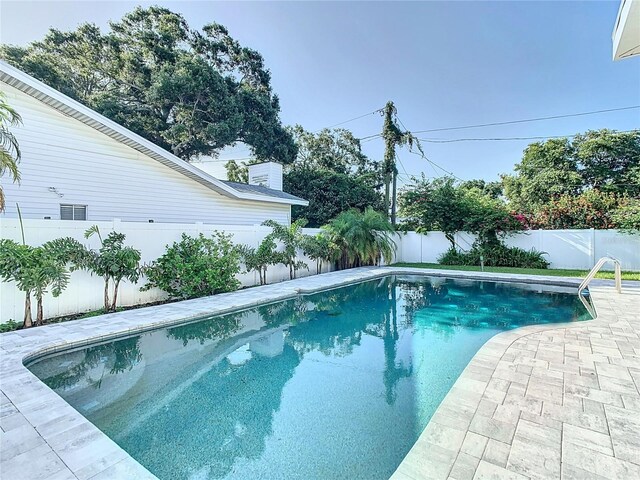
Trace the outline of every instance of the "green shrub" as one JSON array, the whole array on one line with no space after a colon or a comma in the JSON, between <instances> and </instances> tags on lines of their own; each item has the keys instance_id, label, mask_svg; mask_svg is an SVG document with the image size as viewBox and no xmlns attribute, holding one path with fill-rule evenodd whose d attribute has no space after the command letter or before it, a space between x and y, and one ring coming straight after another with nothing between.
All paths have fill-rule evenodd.
<instances>
[{"instance_id":1,"label":"green shrub","mask_svg":"<svg viewBox=\"0 0 640 480\"><path fill-rule=\"evenodd\" d=\"M620 207L613 213L613 218L616 228L625 233L640 235L640 199L634 199L632 200L628 200L622 203Z\"/></svg>"},{"instance_id":2,"label":"green shrub","mask_svg":"<svg viewBox=\"0 0 640 480\"><path fill-rule=\"evenodd\" d=\"M171 298L188 299L232 291L239 288L240 283L235 276L240 270L240 256L238 248L231 243L231 236L215 231L211 238L206 237L202 234L194 238L182 233L181 240L168 247L164 254L143 270L149 282L141 289L146 291L154 286L167 292Z\"/></svg>"},{"instance_id":3,"label":"green shrub","mask_svg":"<svg viewBox=\"0 0 640 480\"><path fill-rule=\"evenodd\" d=\"M19 324L12 319L10 319L6 322L2 323L0 323L0 333L3 333L17 330L20 326Z\"/></svg>"},{"instance_id":4,"label":"green shrub","mask_svg":"<svg viewBox=\"0 0 640 480\"><path fill-rule=\"evenodd\" d=\"M461 252L453 248L451 248L438 258L438 263L445 265L481 265L481 255L483 258L485 266L509 267L544 269L548 268L549 263L544 257L546 253L533 250L528 251L517 247L510 247L500 244L489 247L482 248L476 244L469 252Z\"/></svg>"}]
</instances>

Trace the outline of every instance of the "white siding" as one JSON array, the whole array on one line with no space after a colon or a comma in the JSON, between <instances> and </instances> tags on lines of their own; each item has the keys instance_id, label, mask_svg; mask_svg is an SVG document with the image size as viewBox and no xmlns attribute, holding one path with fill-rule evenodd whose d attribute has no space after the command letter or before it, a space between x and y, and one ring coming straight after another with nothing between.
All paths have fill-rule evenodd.
<instances>
[{"instance_id":1,"label":"white siding","mask_svg":"<svg viewBox=\"0 0 640 480\"><path fill-rule=\"evenodd\" d=\"M7 94L9 102L23 118L23 125L13 129L22 151L22 160L19 166L22 179L20 184L13 184L3 177L2 183L7 201L6 217L13 218L17 216L16 203L18 203L24 218L60 218L60 203L88 205L87 218L90 222L117 218L127 221L149 221L175 223L198 222L233 225L254 225L270 218L286 224L290 221L290 205L232 199L218 193L141 153L52 108L14 88L2 83L2 91ZM53 186L63 197L48 190Z\"/></svg>"}]
</instances>

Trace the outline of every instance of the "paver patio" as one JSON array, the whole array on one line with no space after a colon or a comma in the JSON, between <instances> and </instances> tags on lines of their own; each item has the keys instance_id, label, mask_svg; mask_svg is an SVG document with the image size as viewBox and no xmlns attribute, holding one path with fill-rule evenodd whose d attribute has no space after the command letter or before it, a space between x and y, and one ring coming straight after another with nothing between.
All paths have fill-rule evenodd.
<instances>
[{"instance_id":1,"label":"paver patio","mask_svg":"<svg viewBox=\"0 0 640 480\"><path fill-rule=\"evenodd\" d=\"M479 350L438 409L423 433L394 475L395 479L574 478L640 478L640 288L626 286L624 294L616 294L608 282L597 281L590 290L598 313L597 320L569 324L530 326L496 335ZM3 479L63 479L156 478L25 368L22 362L34 356L161 327L204 316L393 273L400 273L576 285L576 279L386 267L353 269L194 300L136 310L0 335L0 472Z\"/></svg>"}]
</instances>

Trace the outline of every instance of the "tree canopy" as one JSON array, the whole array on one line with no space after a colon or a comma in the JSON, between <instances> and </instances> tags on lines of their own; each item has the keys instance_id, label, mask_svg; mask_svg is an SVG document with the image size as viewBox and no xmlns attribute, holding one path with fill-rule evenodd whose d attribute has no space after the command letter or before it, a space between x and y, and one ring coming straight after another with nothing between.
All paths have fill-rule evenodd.
<instances>
[{"instance_id":1,"label":"tree canopy","mask_svg":"<svg viewBox=\"0 0 640 480\"><path fill-rule=\"evenodd\" d=\"M347 129L324 129L317 133L307 132L299 125L290 129L298 146L298 154L294 162L285 166L284 190L308 200L309 207L292 206L292 219L307 218L310 227L320 227L339 214L352 208L363 210L368 206L378 210L383 210L382 199L378 190L382 183L382 175L379 162L373 161L362 152L360 141Z\"/></svg>"},{"instance_id":2,"label":"tree canopy","mask_svg":"<svg viewBox=\"0 0 640 480\"><path fill-rule=\"evenodd\" d=\"M307 169L324 169L338 173L359 175L370 174L377 174L379 167L378 162L373 162L362 152L360 140L355 137L352 132L346 129L324 129L317 133L308 132L298 125L289 129L298 147L298 152L295 162L288 168Z\"/></svg>"},{"instance_id":3,"label":"tree canopy","mask_svg":"<svg viewBox=\"0 0 640 480\"><path fill-rule=\"evenodd\" d=\"M400 214L405 218L404 228L423 233L436 230L442 231L453 247L455 247L455 233L463 230L478 235L478 242L484 245L494 245L498 243L501 236L520 231L524 228L524 219L512 213L504 201L474 186L472 182L457 183L452 177L444 177L431 180L424 177L413 179L413 184L407 187L399 196Z\"/></svg>"},{"instance_id":4,"label":"tree canopy","mask_svg":"<svg viewBox=\"0 0 640 480\"><path fill-rule=\"evenodd\" d=\"M618 132L604 129L576 135L571 141L567 138L554 139L533 143L525 149L522 161L515 166L515 175L505 175L502 179L506 196L513 207L526 212L532 212L543 205L563 196L577 196L589 188L619 195L640 196L640 131Z\"/></svg>"},{"instance_id":5,"label":"tree canopy","mask_svg":"<svg viewBox=\"0 0 640 480\"><path fill-rule=\"evenodd\" d=\"M139 7L127 14L119 21L110 23L110 31L103 33L95 24L83 24L74 31L67 32L51 29L41 41L34 42L25 47L3 45L0 49L0 56L8 62L186 160L194 159L201 155L215 155L224 147L240 141L250 145L256 158L289 163L296 157L296 148L291 135L279 121L279 100L272 90L270 71L265 67L263 57L256 51L240 45L221 24L213 23L205 25L201 31L190 28L183 16L164 8L153 6L148 8Z\"/></svg>"},{"instance_id":6,"label":"tree canopy","mask_svg":"<svg viewBox=\"0 0 640 480\"><path fill-rule=\"evenodd\" d=\"M294 205L292 209L292 219L307 218L309 227L318 227L325 224L342 212L354 208L361 210L371 207L379 211L383 210L381 195L370 182L361 177L319 169L296 168L284 175L284 190L294 195L307 199L310 204L306 207Z\"/></svg>"}]
</instances>

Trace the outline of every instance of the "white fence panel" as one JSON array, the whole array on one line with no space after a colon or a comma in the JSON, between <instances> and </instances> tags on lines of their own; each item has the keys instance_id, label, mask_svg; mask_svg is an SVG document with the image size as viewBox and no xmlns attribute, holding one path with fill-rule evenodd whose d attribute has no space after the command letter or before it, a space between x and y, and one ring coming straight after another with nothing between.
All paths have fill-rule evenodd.
<instances>
[{"instance_id":1,"label":"white fence panel","mask_svg":"<svg viewBox=\"0 0 640 480\"><path fill-rule=\"evenodd\" d=\"M257 246L267 234L272 231L269 227L253 226L194 224L152 223L111 221L95 222L25 219L23 223L26 243L33 245L40 245L45 242L59 237L72 237L92 248L99 248L99 240L94 237L86 240L83 236L85 229L97 224L103 237L113 230L126 234L126 245L130 245L140 250L143 263L149 263L163 254L167 246L180 239L182 232L192 236L202 233L208 237L216 230L232 235L234 243ZM68 288L57 298L47 294L43 302L45 318L48 318L99 309L103 306L103 280L85 271L72 272ZM13 283L3 282L0 286L0 323L12 319L21 321L24 309L24 294L17 289ZM143 277L136 285L124 281L120 287L118 304L124 306L160 301L166 299L166 294L158 289L142 292L139 288L146 282ZM0 219L0 237L22 242L19 220L14 219ZM275 265L268 268L268 282L273 283L288 279L289 274L288 268L282 265ZM238 278L243 286L251 286L260 283L256 272L239 274ZM300 253L300 259L306 262L309 268L297 271L299 277L316 273L316 263ZM320 229L304 229L304 233L315 236ZM331 266L324 264L323 272L329 271ZM32 311L35 315L35 300Z\"/></svg>"},{"instance_id":2,"label":"white fence panel","mask_svg":"<svg viewBox=\"0 0 640 480\"><path fill-rule=\"evenodd\" d=\"M623 269L640 271L640 235L622 235L615 231L611 230L597 230L595 233L595 254L594 256L596 260L604 256L608 256L616 258L621 261ZM607 266L612 269L612 265Z\"/></svg>"},{"instance_id":3,"label":"white fence panel","mask_svg":"<svg viewBox=\"0 0 640 480\"><path fill-rule=\"evenodd\" d=\"M414 263L422 262L422 246L423 236L415 232L407 232L406 234L400 235L396 241L398 245L397 255L398 261Z\"/></svg>"},{"instance_id":4,"label":"white fence panel","mask_svg":"<svg viewBox=\"0 0 640 480\"><path fill-rule=\"evenodd\" d=\"M528 250L534 249L546 253L545 257L550 263L550 268L589 270L601 256L611 256L620 260L624 270L640 270L640 236L623 234L614 230L534 230L506 238L506 244ZM430 232L424 235L411 232L401 237L402 244L398 261L409 262L435 263L439 257L451 246L442 232ZM457 233L455 237L457 245L464 250L468 250L474 242L474 236L467 233ZM606 264L605 269L614 267Z\"/></svg>"}]
</instances>

